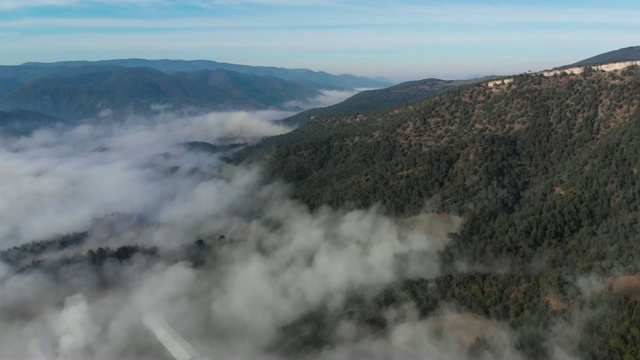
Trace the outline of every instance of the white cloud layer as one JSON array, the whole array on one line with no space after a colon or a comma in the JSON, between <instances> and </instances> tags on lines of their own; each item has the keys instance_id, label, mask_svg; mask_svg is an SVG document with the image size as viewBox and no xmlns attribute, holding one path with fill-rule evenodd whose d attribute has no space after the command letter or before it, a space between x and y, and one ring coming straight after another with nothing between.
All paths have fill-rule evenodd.
<instances>
[{"instance_id":1,"label":"white cloud layer","mask_svg":"<svg viewBox=\"0 0 640 360\"><path fill-rule=\"evenodd\" d=\"M122 124L106 125L82 125L62 133L50 130L37 131L30 137L3 140L0 155L3 170L0 174L0 210L4 221L0 222L0 241L7 245L46 238L54 234L63 234L87 227L94 218L116 212L133 213L146 213L158 208L159 202L177 195L173 186L174 180L154 169L154 159L177 143L189 141L219 142L222 138L226 143L285 133L287 128L271 124L270 120L286 117L292 113L279 111L266 111L258 113L242 112L208 114L185 119L177 119L169 114L160 115L152 120L132 119ZM181 165L187 167L200 165L198 157L182 158L178 156L173 161L185 161Z\"/></svg>"},{"instance_id":2,"label":"white cloud layer","mask_svg":"<svg viewBox=\"0 0 640 360\"><path fill-rule=\"evenodd\" d=\"M189 152L176 145L188 141L207 141L211 143L276 134L287 130L270 123L283 114L274 112L217 113L191 118L180 118L167 114L151 119L133 119L117 124L84 125L68 130L42 130L22 139L2 139L0 193L0 242L3 248L74 231L89 230L88 242L79 247L42 255L46 266L66 256L66 265L55 265L48 271L19 271L0 262L0 358L15 358L45 354L58 359L169 358L156 339L143 325L142 316L146 314L166 319L200 354L213 358L280 358L284 355L273 349L282 327L316 309L339 310L348 296L374 290L409 276L428 278L438 275L438 252L448 242L439 223L425 217L422 228L383 215L376 209L354 210L310 209L288 197L287 185L266 181L258 168L236 167L222 163L215 154ZM330 359L353 353L368 354L368 358L413 357L429 354L444 354L452 348L449 339L430 339L431 323L423 323L414 315L395 316L388 334L369 339L355 324L343 323L334 344L315 356ZM158 247L158 258L138 256L122 263L111 258L98 267L85 258L87 249L133 245ZM186 247L201 238L211 247L204 265L194 266L186 260Z\"/></svg>"}]
</instances>

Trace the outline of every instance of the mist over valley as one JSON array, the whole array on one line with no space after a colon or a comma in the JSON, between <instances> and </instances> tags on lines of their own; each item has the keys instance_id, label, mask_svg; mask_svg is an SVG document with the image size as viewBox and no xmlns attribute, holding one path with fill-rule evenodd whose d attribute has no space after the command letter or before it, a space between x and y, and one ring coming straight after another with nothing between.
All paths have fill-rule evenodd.
<instances>
[{"instance_id":1,"label":"mist over valley","mask_svg":"<svg viewBox=\"0 0 640 360\"><path fill-rule=\"evenodd\" d=\"M639 175L640 69L629 63L605 71L598 65L640 60L632 47L577 63L579 72L561 66L552 71L454 81L429 78L393 85L373 79L307 70L244 66L216 62L130 59L93 62L30 63L0 69L0 359L36 358L43 359L350 359L584 359L637 358L638 354L638 274L640 182Z\"/></svg>"}]
</instances>

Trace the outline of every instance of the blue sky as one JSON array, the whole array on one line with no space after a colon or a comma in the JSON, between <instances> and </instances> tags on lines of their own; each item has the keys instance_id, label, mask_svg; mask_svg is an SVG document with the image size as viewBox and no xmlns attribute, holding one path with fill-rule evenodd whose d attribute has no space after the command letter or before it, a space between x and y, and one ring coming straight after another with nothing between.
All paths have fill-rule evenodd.
<instances>
[{"instance_id":1,"label":"blue sky","mask_svg":"<svg viewBox=\"0 0 640 360\"><path fill-rule=\"evenodd\" d=\"M382 1L282 0L0 0L0 64L9 65L30 61L89 60L138 57L143 58L201 59L252 65L264 65L322 70L332 73L350 73L366 76L384 76L397 80L404 80L431 77L460 78L493 73L508 74L545 69L574 62L593 55L627 46L640 45L640 1L593 0L571 1L511 1L489 0L418 1L414 0Z\"/></svg>"}]
</instances>

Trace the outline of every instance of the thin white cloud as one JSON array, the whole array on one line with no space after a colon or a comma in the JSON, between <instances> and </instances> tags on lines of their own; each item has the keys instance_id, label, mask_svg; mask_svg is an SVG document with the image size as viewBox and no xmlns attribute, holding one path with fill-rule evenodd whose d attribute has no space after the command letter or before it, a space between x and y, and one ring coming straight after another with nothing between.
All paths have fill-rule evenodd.
<instances>
[{"instance_id":1,"label":"thin white cloud","mask_svg":"<svg viewBox=\"0 0 640 360\"><path fill-rule=\"evenodd\" d=\"M202 5L219 5L234 6L248 4L262 5L275 6L295 6L300 7L304 6L321 5L328 5L335 4L337 1L327 0L211 0L209 1L204 0L200 1L195 1L191 3Z\"/></svg>"},{"instance_id":2,"label":"thin white cloud","mask_svg":"<svg viewBox=\"0 0 640 360\"><path fill-rule=\"evenodd\" d=\"M398 12L411 14L412 18L422 17L426 20L434 20L441 23L458 23L462 25L479 24L603 24L640 24L640 8L621 9L609 6L595 7L578 7L539 5L528 6L524 5L499 6L485 5L464 5L427 6L423 5L402 5L395 8Z\"/></svg>"},{"instance_id":3,"label":"thin white cloud","mask_svg":"<svg viewBox=\"0 0 640 360\"><path fill-rule=\"evenodd\" d=\"M171 183L171 179L158 179L151 168L147 165L154 156L161 154L176 143L194 141L214 142L223 138L234 142L281 134L291 129L273 124L272 120L291 116L291 112L270 110L257 112L220 112L191 117L179 118L169 113L159 115L150 120L134 119L115 125L83 125L63 133L47 130L36 131L32 136L15 140L0 138L0 160L4 169L0 176L0 209L3 219L0 223L0 244L5 247L12 244L46 238L54 234L68 233L89 226L92 219L116 212L134 213L145 212L157 206L157 201L170 197L174 190L157 185L166 181ZM59 142L59 138L64 138L66 146ZM109 150L98 151L101 147Z\"/></svg>"},{"instance_id":4,"label":"thin white cloud","mask_svg":"<svg viewBox=\"0 0 640 360\"><path fill-rule=\"evenodd\" d=\"M83 1L77 0L2 0L0 3L0 10L13 10L26 8L49 7L60 7L81 6L85 6L93 4L99 4L115 6L134 6L138 7L142 5L148 6L150 4L154 4L159 5L163 4L168 5L170 2L166 0L81 0Z\"/></svg>"},{"instance_id":5,"label":"thin white cloud","mask_svg":"<svg viewBox=\"0 0 640 360\"><path fill-rule=\"evenodd\" d=\"M480 25L521 24L585 24L640 25L640 8L584 7L579 8L563 6L538 6L444 5L410 5L401 3L383 4L377 7L354 5L325 4L316 7L315 2L295 2L287 0L248 0L239 2L223 1L198 1L190 3L197 6L214 6L218 4L265 4L289 6L283 13L269 15L257 11L245 10L240 17L226 18L214 15L198 18L171 18L149 19L146 13L143 18L122 19L104 18L25 18L2 22L6 26L47 26L95 28L106 27L161 28L224 27L271 27L344 26L372 26L448 24L455 23L465 26ZM0 3L0 8L34 7L48 5L78 5L77 0L35 0L31 2L10 0ZM137 1L133 0L95 0L94 2L116 5L127 5L139 7L142 2L146 7L150 3L158 5L171 5L167 2L158 0ZM321 10L332 16L317 16L314 11ZM283 16L283 14L295 14L295 16Z\"/></svg>"},{"instance_id":6,"label":"thin white cloud","mask_svg":"<svg viewBox=\"0 0 640 360\"><path fill-rule=\"evenodd\" d=\"M595 30L579 32L558 32L550 30L505 33L498 29L477 34L469 34L465 32L452 30L449 34L431 34L427 31L409 33L399 30L390 32L382 29L376 30L342 31L338 29L324 30L313 29L301 30L296 33L289 33L285 29L269 33L257 34L246 31L227 32L224 36L219 36L215 33L202 33L192 32L165 34L161 35L135 32L111 34L106 33L31 35L22 37L25 41L8 40L4 45L5 51L37 47L41 51L48 51L60 48L59 43L66 43L65 49L72 51L92 49L96 43L101 44L100 50L109 49L134 50L138 48L163 49L167 50L174 49L223 47L256 49L261 48L275 52L285 50L304 50L331 51L367 49L390 50L398 50L422 46L459 46L487 44L522 47L559 44L581 41L588 37L591 43L622 36L618 39L636 39L635 34L621 34L614 30ZM252 33L255 38L248 38Z\"/></svg>"},{"instance_id":7,"label":"thin white cloud","mask_svg":"<svg viewBox=\"0 0 640 360\"><path fill-rule=\"evenodd\" d=\"M326 5L335 2L327 0L320 1L316 0L299 1L297 0L187 0L183 1L167 0L68 0L3 0L0 3L0 10L12 10L24 8L31 8L47 6L57 6L59 7L98 4L117 6L137 6L144 5L146 6L150 4L167 6L178 5L189 5L199 7L208 8L216 6L235 6L247 4L275 6L295 6L299 7L315 5Z\"/></svg>"},{"instance_id":8,"label":"thin white cloud","mask_svg":"<svg viewBox=\"0 0 640 360\"><path fill-rule=\"evenodd\" d=\"M21 8L33 7L52 6L66 6L75 4L78 0L4 0L0 2L0 10L13 10Z\"/></svg>"},{"instance_id":9,"label":"thin white cloud","mask_svg":"<svg viewBox=\"0 0 640 360\"><path fill-rule=\"evenodd\" d=\"M411 4L404 2L383 2L374 7L360 2L317 4L313 1L303 1L296 6L287 5L289 0L244 0L233 4L229 1L189 1L190 5L197 7L235 7L233 11L194 11L192 17L166 13L179 2L148 0L158 5L153 9L164 18L149 17L148 13L138 15L133 0L95 1L131 6L131 18L95 18L18 17L0 22L0 29L3 33L3 58L14 63L75 59L99 59L119 57L186 58L209 59L243 64L309 68L339 73L396 76L411 69L415 73L417 67L436 69L453 67L478 69L469 72L477 75L481 63L492 52L504 57L506 48L513 54L509 72L557 66L562 59L578 60L598 53L636 44L640 23L640 8L633 6L622 9L593 3L579 8L562 5L551 5L427 4ZM259 11L259 7L250 5L258 2L282 7L282 11ZM456 63L462 48L470 52L472 60ZM532 61L536 56L536 50L547 58ZM526 69L518 69L518 63L527 62ZM386 71L392 66L396 66L395 75ZM71 0L41 0L64 3ZM344 61L335 62L338 53Z\"/></svg>"},{"instance_id":10,"label":"thin white cloud","mask_svg":"<svg viewBox=\"0 0 640 360\"><path fill-rule=\"evenodd\" d=\"M455 29L446 34L415 31L407 32L399 28L392 31L385 29L367 29L344 31L337 29L301 29L293 33L283 29L278 31L257 33L244 29L224 32L224 37L217 31L187 31L162 34L133 32L112 34L108 33L73 33L6 37L3 45L4 59L17 58L16 63L28 61L49 61L71 59L99 59L125 57L206 59L251 65L271 65L287 67L304 67L336 73L350 73L374 76L382 75L406 79L428 77L459 78L470 74L491 73L495 63L497 73L507 75L529 70L542 70L572 62L603 52L637 43L636 33L622 32L615 29L588 29L570 32L549 30L505 32L499 28L473 34ZM450 53L448 49L462 49L473 55L471 60ZM333 54L351 54L337 62ZM29 55L36 47L38 53ZM58 44L65 44L63 50Z\"/></svg>"}]
</instances>

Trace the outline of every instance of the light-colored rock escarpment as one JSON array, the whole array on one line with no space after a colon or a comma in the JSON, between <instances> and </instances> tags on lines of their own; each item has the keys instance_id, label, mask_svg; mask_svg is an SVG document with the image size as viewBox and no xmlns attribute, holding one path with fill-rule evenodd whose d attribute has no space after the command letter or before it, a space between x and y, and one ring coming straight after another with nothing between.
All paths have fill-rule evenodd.
<instances>
[{"instance_id":1,"label":"light-colored rock escarpment","mask_svg":"<svg viewBox=\"0 0 640 360\"><path fill-rule=\"evenodd\" d=\"M556 69L539 72L534 74L541 74L545 76L554 76L559 75L563 73L571 75L572 74L580 74L584 72L584 69L588 67L598 71L605 71L605 72L625 69L625 68L636 65L636 66L640 66L640 61L628 61L624 62L619 62L599 65L574 67L562 69ZM507 84L513 81L513 78L505 78L501 79L488 82L486 86L493 87L491 88L501 85Z\"/></svg>"}]
</instances>

